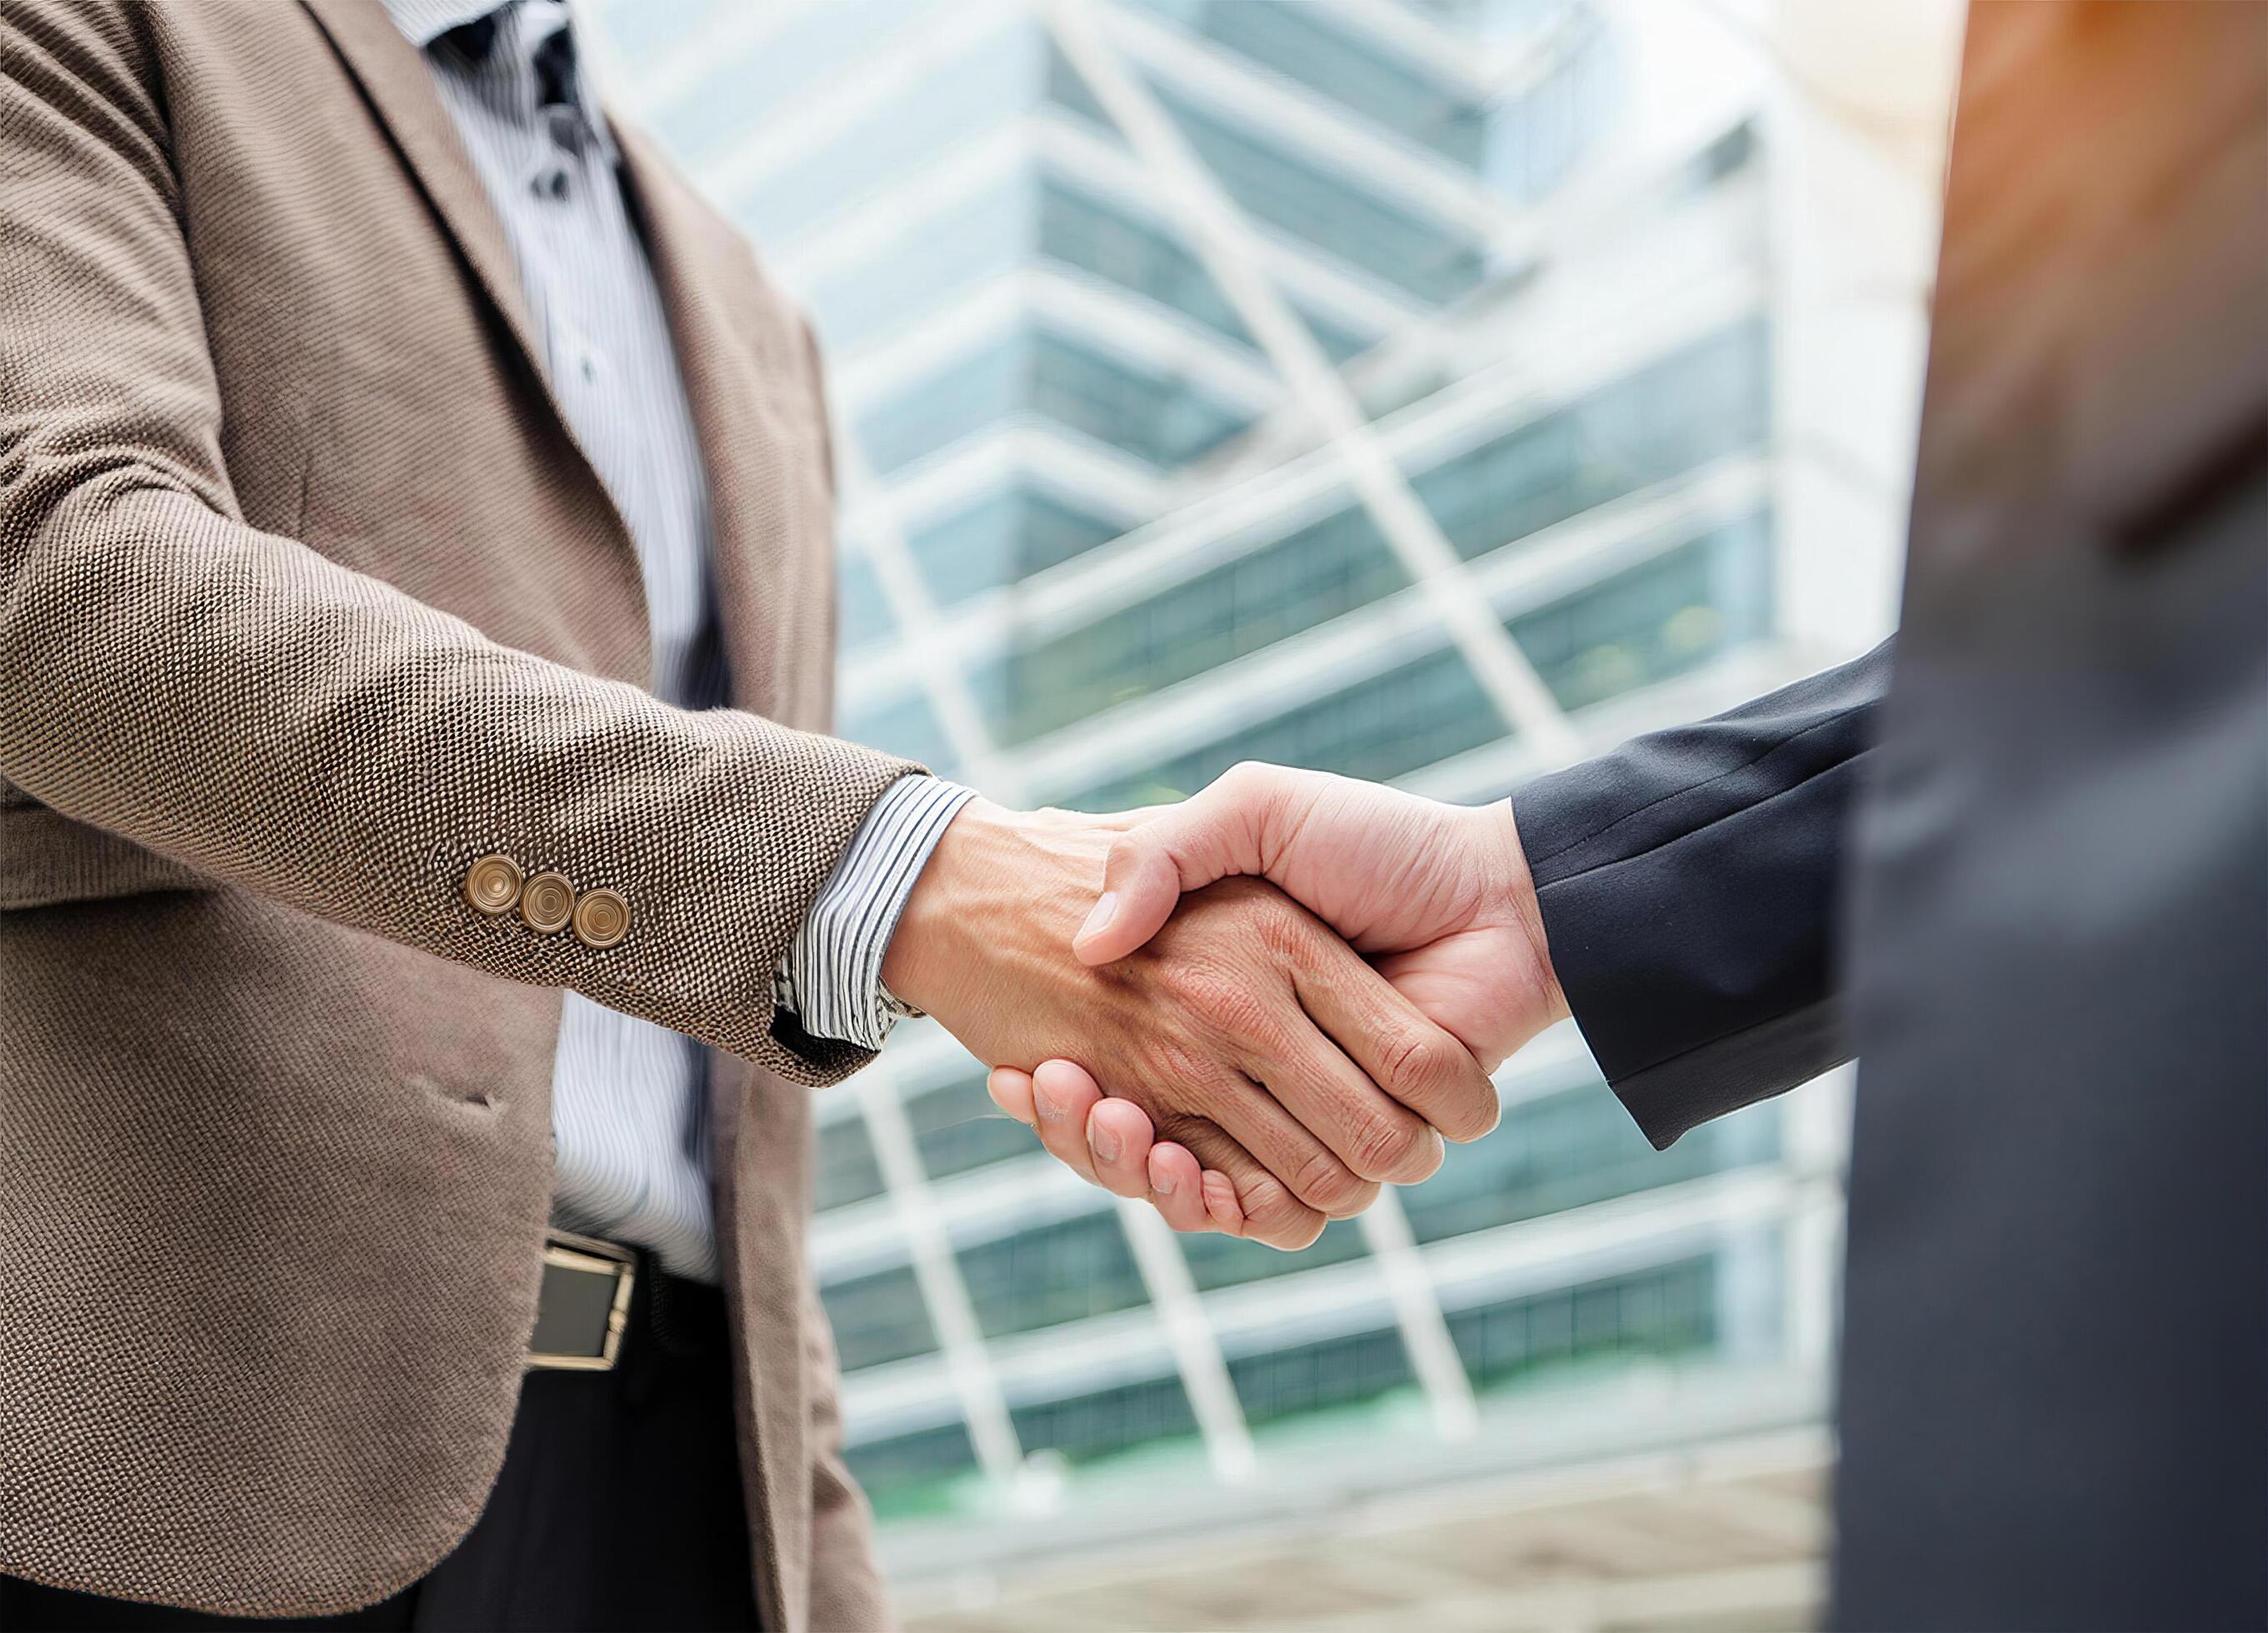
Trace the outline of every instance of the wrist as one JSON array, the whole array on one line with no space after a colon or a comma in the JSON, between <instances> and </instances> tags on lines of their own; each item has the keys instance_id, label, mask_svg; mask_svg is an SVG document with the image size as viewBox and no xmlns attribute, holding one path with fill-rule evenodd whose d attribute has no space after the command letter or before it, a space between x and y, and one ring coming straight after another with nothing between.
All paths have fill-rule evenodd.
<instances>
[{"instance_id":1,"label":"wrist","mask_svg":"<svg viewBox=\"0 0 2268 1633\"><path fill-rule=\"evenodd\" d=\"M966 909L970 850L981 832L998 816L998 808L981 798L969 801L946 827L911 886L883 957L881 983L893 997L916 1009L934 1014L949 958L948 943L955 918Z\"/></svg>"},{"instance_id":2,"label":"wrist","mask_svg":"<svg viewBox=\"0 0 2268 1633\"><path fill-rule=\"evenodd\" d=\"M1535 997L1547 1024L1567 1019L1571 1011L1552 963L1540 901L1520 836L1512 800L1503 799L1472 810L1491 863L1491 909L1518 926L1531 950L1536 989Z\"/></svg>"},{"instance_id":3,"label":"wrist","mask_svg":"<svg viewBox=\"0 0 2268 1633\"><path fill-rule=\"evenodd\" d=\"M1062 824L1049 825L980 798L967 802L942 834L909 895L882 962L882 982L890 993L960 1034L961 1019L998 987L1007 964L1054 953L1067 964L1071 935L1100 887L1110 835Z\"/></svg>"}]
</instances>

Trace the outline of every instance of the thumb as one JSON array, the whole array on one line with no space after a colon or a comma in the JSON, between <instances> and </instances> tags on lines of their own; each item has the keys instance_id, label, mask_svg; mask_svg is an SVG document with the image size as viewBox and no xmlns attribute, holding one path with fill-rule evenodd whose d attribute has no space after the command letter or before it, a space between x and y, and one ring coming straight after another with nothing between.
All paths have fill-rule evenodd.
<instances>
[{"instance_id":1,"label":"thumb","mask_svg":"<svg viewBox=\"0 0 2268 1633\"><path fill-rule=\"evenodd\" d=\"M1140 948L1167 923L1181 895L1231 875L1259 872L1263 869L1261 840L1272 798L1258 780L1229 775L1186 802L1124 833L1114 842L1107 858L1102 892L1072 943L1076 957L1089 966L1108 964Z\"/></svg>"}]
</instances>

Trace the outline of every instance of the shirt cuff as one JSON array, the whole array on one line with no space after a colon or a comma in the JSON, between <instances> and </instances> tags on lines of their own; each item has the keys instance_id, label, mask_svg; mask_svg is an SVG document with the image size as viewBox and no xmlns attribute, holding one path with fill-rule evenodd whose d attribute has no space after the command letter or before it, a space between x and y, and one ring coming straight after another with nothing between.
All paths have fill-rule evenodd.
<instances>
[{"instance_id":1,"label":"shirt cuff","mask_svg":"<svg viewBox=\"0 0 2268 1633\"><path fill-rule=\"evenodd\" d=\"M884 956L911 888L946 828L975 791L933 776L909 775L891 784L873 807L822 888L782 960L777 977L778 1003L797 1015L807 1033L879 1050L899 1015L913 1013L887 995L880 979Z\"/></svg>"}]
</instances>

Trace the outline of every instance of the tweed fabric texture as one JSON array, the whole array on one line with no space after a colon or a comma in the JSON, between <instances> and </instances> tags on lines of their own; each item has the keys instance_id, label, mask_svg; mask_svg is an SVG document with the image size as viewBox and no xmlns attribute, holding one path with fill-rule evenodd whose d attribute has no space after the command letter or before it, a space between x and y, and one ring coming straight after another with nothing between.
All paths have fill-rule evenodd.
<instances>
[{"instance_id":1,"label":"tweed fabric texture","mask_svg":"<svg viewBox=\"0 0 2268 1633\"><path fill-rule=\"evenodd\" d=\"M864 1062L775 1016L770 971L860 820L906 764L814 733L828 711L834 597L824 422L808 335L733 235L629 132L623 142L711 473L718 603L739 708L695 715L653 700L638 565L620 519L545 393L503 241L417 56L375 4L0 4L0 1570L100 1593L236 1613L313 1614L374 1600L421 1574L469 1527L503 1455L551 1184L548 1090L563 987L711 1043L720 1116L740 1131L719 1173L745 1396L742 1425L761 1600L772 1626L801 1629L815 1598L861 1626L881 1619L859 1506L826 1438L834 1387L801 1261L809 1131L804 1091ZM469 910L458 887L472 859L492 851L629 901L630 933L604 951Z\"/></svg>"}]
</instances>

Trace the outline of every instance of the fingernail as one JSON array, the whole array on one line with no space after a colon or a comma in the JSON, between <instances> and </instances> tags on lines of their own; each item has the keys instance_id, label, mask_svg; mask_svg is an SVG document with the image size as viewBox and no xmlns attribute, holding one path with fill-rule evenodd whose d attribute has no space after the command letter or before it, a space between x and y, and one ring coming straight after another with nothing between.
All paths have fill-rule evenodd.
<instances>
[{"instance_id":1,"label":"fingernail","mask_svg":"<svg viewBox=\"0 0 2268 1633\"><path fill-rule=\"evenodd\" d=\"M1090 1129L1090 1144L1093 1152L1099 1160L1105 1162L1115 1162L1119 1157L1123 1149L1122 1140L1115 1132L1105 1127L1092 1126Z\"/></svg>"},{"instance_id":2,"label":"fingernail","mask_svg":"<svg viewBox=\"0 0 2268 1633\"><path fill-rule=\"evenodd\" d=\"M1083 940L1105 930L1115 916L1117 905L1117 897L1116 892L1104 892L1096 901L1080 929L1076 938Z\"/></svg>"},{"instance_id":3,"label":"fingernail","mask_svg":"<svg viewBox=\"0 0 2268 1633\"><path fill-rule=\"evenodd\" d=\"M1152 1182L1152 1189L1158 1195L1171 1195L1175 1188L1175 1181L1169 1173L1155 1178Z\"/></svg>"},{"instance_id":4,"label":"fingernail","mask_svg":"<svg viewBox=\"0 0 2268 1633\"><path fill-rule=\"evenodd\" d=\"M1064 1116L1066 1108L1035 1081L1034 1090L1035 1105L1038 1114L1042 1119L1050 1122L1059 1122Z\"/></svg>"}]
</instances>

